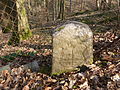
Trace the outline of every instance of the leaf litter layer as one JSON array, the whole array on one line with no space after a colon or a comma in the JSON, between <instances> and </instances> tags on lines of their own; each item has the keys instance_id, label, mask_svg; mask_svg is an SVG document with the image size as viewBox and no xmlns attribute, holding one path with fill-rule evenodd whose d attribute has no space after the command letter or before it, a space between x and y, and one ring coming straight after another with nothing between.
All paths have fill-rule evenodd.
<instances>
[{"instance_id":1,"label":"leaf litter layer","mask_svg":"<svg viewBox=\"0 0 120 90\"><path fill-rule=\"evenodd\" d=\"M108 30L103 33L98 33L98 32L94 34L94 64L87 66L77 67L77 70L66 73L63 73L59 75L49 75L41 73L44 69L39 72L34 72L28 69L26 69L21 65L23 65L36 60L39 61L39 65L50 67L50 63L49 63L52 58L52 54L50 37L46 37L48 38L48 40L44 40L45 36L48 36L46 35L42 36L36 34L29 40L23 41L20 46L13 47L11 46L6 45L6 43L9 37L9 35L0 33L0 34L2 38L0 38L0 51L1 55L0 62L0 67L4 66L10 63L12 63L11 70L12 68L11 73L7 70L2 71L0 75L0 89L5 89L10 90L14 89L15 90L27 90L31 89L40 90L102 90L116 90L120 89L120 41L118 36L120 35L119 29L117 26L117 32L116 30L115 32L116 28L111 28L108 32ZM106 25L108 26L114 24L114 23L109 22L108 24L107 22L99 24L102 26ZM90 27L95 25L94 24L91 24ZM97 27L96 26L93 28L95 29ZM116 41L114 40L119 39ZM106 30L106 28L103 29Z\"/></svg>"}]
</instances>

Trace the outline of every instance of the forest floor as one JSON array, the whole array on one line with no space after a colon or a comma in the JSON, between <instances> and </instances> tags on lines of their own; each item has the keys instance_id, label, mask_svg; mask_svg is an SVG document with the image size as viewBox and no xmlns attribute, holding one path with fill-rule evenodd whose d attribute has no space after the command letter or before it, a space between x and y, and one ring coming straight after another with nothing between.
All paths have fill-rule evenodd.
<instances>
[{"instance_id":1,"label":"forest floor","mask_svg":"<svg viewBox=\"0 0 120 90\"><path fill-rule=\"evenodd\" d=\"M38 61L40 66L43 66L50 67L52 58L52 38L50 32L43 32L39 31L39 28L33 30L33 36L28 40L23 41L19 46L15 46L15 47L7 45L8 40L11 35L10 33L4 34L0 32L0 62L0 66L1 68L7 65L11 64L10 68L12 69L10 73L8 70L6 70L2 71L0 75L0 89L13 90L29 90L33 89L38 90L120 90L120 39L118 39L120 34L120 28L117 23L117 17L113 16L113 13L105 13L107 14L102 14L96 15L91 17L91 16L81 18L77 17L69 20L73 20L83 22L89 25L92 30L94 35L93 40L94 38L94 64L86 66L78 67L77 70L65 73L63 73L59 75L54 75L44 74L42 73L47 73L43 71L39 72L34 72L28 69L23 68L22 64L23 65L33 61ZM52 26L50 27L55 27L56 25ZM45 70L49 70L48 68Z\"/></svg>"}]
</instances>

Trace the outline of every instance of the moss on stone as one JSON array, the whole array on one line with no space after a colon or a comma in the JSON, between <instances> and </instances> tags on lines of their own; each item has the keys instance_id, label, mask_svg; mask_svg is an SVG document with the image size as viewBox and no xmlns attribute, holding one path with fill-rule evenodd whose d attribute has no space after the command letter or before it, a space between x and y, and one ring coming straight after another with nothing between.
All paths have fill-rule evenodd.
<instances>
[{"instance_id":1,"label":"moss on stone","mask_svg":"<svg viewBox=\"0 0 120 90\"><path fill-rule=\"evenodd\" d=\"M60 31L66 27L64 26L62 26L58 28L57 27L56 31Z\"/></svg>"},{"instance_id":2,"label":"moss on stone","mask_svg":"<svg viewBox=\"0 0 120 90\"><path fill-rule=\"evenodd\" d=\"M70 72L76 70L74 69L70 70L72 69L68 70L63 70L59 72L50 74L53 75L61 75L59 74Z\"/></svg>"},{"instance_id":3,"label":"moss on stone","mask_svg":"<svg viewBox=\"0 0 120 90\"><path fill-rule=\"evenodd\" d=\"M42 73L50 75L51 74L51 70L52 70L50 66L41 66L39 72Z\"/></svg>"}]
</instances>

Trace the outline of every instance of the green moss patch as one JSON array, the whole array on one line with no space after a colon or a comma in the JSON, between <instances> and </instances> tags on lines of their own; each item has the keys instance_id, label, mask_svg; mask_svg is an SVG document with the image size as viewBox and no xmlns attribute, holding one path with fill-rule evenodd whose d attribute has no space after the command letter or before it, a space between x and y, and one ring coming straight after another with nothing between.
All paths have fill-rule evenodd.
<instances>
[{"instance_id":1,"label":"green moss patch","mask_svg":"<svg viewBox=\"0 0 120 90\"><path fill-rule=\"evenodd\" d=\"M58 28L54 31L60 31L66 27L64 26L62 26Z\"/></svg>"}]
</instances>

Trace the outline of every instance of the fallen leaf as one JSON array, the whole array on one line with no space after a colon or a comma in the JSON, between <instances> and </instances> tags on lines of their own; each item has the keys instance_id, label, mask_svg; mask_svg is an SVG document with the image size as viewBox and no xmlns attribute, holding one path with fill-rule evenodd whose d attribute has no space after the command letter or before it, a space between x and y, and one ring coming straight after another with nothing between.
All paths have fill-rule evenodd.
<instances>
[{"instance_id":1,"label":"fallen leaf","mask_svg":"<svg viewBox=\"0 0 120 90\"><path fill-rule=\"evenodd\" d=\"M22 90L30 90L29 86L27 85L25 86L24 86Z\"/></svg>"}]
</instances>

